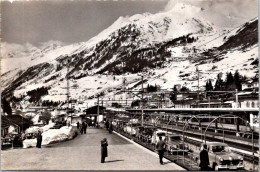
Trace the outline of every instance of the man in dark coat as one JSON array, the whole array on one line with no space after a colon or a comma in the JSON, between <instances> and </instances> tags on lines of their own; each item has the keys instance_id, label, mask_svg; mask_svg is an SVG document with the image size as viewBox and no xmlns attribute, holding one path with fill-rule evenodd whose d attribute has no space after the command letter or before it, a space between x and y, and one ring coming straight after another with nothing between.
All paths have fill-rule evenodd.
<instances>
[{"instance_id":1,"label":"man in dark coat","mask_svg":"<svg viewBox=\"0 0 260 172\"><path fill-rule=\"evenodd\" d=\"M79 129L80 125L78 121L77 124L77 129Z\"/></svg>"},{"instance_id":2,"label":"man in dark coat","mask_svg":"<svg viewBox=\"0 0 260 172\"><path fill-rule=\"evenodd\" d=\"M107 131L109 127L109 122L107 121L106 120L105 124Z\"/></svg>"},{"instance_id":3,"label":"man in dark coat","mask_svg":"<svg viewBox=\"0 0 260 172\"><path fill-rule=\"evenodd\" d=\"M163 157L165 149L166 146L164 141L163 141L161 136L159 136L159 140L157 144L156 143L156 148L159 154L159 156L160 164L163 165Z\"/></svg>"},{"instance_id":4,"label":"man in dark coat","mask_svg":"<svg viewBox=\"0 0 260 172\"><path fill-rule=\"evenodd\" d=\"M207 148L207 146L205 143L203 146L203 149L200 153L200 167L201 169L199 170L203 171L207 171L208 170L209 160Z\"/></svg>"},{"instance_id":5,"label":"man in dark coat","mask_svg":"<svg viewBox=\"0 0 260 172\"><path fill-rule=\"evenodd\" d=\"M41 148L42 138L41 132L39 131L38 130L37 138L37 142L36 146L37 148Z\"/></svg>"},{"instance_id":6,"label":"man in dark coat","mask_svg":"<svg viewBox=\"0 0 260 172\"><path fill-rule=\"evenodd\" d=\"M108 142L107 144L107 140L105 137L102 141L101 139L101 163L104 163L105 161L105 157L109 156L108 155L107 150Z\"/></svg>"},{"instance_id":7,"label":"man in dark coat","mask_svg":"<svg viewBox=\"0 0 260 172\"><path fill-rule=\"evenodd\" d=\"M112 123L110 123L109 128L109 133L111 134L113 130L113 126Z\"/></svg>"},{"instance_id":8,"label":"man in dark coat","mask_svg":"<svg viewBox=\"0 0 260 172\"><path fill-rule=\"evenodd\" d=\"M86 125L84 121L82 124L82 134L86 134Z\"/></svg>"}]
</instances>

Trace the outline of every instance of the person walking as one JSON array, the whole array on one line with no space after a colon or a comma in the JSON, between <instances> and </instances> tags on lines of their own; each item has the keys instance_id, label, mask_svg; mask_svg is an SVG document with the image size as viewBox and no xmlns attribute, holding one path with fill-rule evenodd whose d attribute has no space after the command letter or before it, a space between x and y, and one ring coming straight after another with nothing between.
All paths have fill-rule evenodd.
<instances>
[{"instance_id":1,"label":"person walking","mask_svg":"<svg viewBox=\"0 0 260 172\"><path fill-rule=\"evenodd\" d=\"M102 141L101 139L101 163L104 163L105 161L105 159L108 155L107 150L108 142L107 144L107 140L105 137Z\"/></svg>"},{"instance_id":2,"label":"person walking","mask_svg":"<svg viewBox=\"0 0 260 172\"><path fill-rule=\"evenodd\" d=\"M41 148L42 139L42 135L40 130L39 129L37 136L37 142L36 146L37 148Z\"/></svg>"},{"instance_id":3,"label":"person walking","mask_svg":"<svg viewBox=\"0 0 260 172\"><path fill-rule=\"evenodd\" d=\"M109 128L109 122L107 121L106 120L105 124L107 131Z\"/></svg>"},{"instance_id":4,"label":"person walking","mask_svg":"<svg viewBox=\"0 0 260 172\"><path fill-rule=\"evenodd\" d=\"M110 135L111 134L113 130L113 126L111 122L110 121L109 130Z\"/></svg>"},{"instance_id":5,"label":"person walking","mask_svg":"<svg viewBox=\"0 0 260 172\"><path fill-rule=\"evenodd\" d=\"M79 129L80 125L79 121L78 123L77 121L77 129Z\"/></svg>"},{"instance_id":6,"label":"person walking","mask_svg":"<svg viewBox=\"0 0 260 172\"><path fill-rule=\"evenodd\" d=\"M82 124L82 134L86 134L86 125L84 121Z\"/></svg>"},{"instance_id":7,"label":"person walking","mask_svg":"<svg viewBox=\"0 0 260 172\"><path fill-rule=\"evenodd\" d=\"M83 134L83 123L81 123L80 126L80 133Z\"/></svg>"},{"instance_id":8,"label":"person walking","mask_svg":"<svg viewBox=\"0 0 260 172\"><path fill-rule=\"evenodd\" d=\"M156 145L156 148L158 152L159 156L160 164L163 165L163 157L166 145L164 141L163 141L161 136L159 136L159 140Z\"/></svg>"},{"instance_id":9,"label":"person walking","mask_svg":"<svg viewBox=\"0 0 260 172\"><path fill-rule=\"evenodd\" d=\"M200 163L199 167L200 165L200 170L202 171L206 171L208 170L209 160L207 148L207 146L205 143L203 146L203 149L200 153Z\"/></svg>"}]
</instances>

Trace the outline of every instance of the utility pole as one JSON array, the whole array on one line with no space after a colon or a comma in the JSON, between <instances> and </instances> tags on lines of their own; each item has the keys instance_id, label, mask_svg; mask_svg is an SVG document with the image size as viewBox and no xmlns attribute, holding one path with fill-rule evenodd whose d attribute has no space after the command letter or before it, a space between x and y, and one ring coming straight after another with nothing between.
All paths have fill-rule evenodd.
<instances>
[{"instance_id":1,"label":"utility pole","mask_svg":"<svg viewBox=\"0 0 260 172\"><path fill-rule=\"evenodd\" d=\"M99 117L99 95L98 97L98 101L97 106L98 104L97 109L97 113Z\"/></svg>"},{"instance_id":2,"label":"utility pole","mask_svg":"<svg viewBox=\"0 0 260 172\"><path fill-rule=\"evenodd\" d=\"M198 67L196 67L196 70L198 74L198 84L197 97L197 105L198 107L199 99L199 87L200 89L199 84L199 78L200 76Z\"/></svg>"},{"instance_id":3,"label":"utility pole","mask_svg":"<svg viewBox=\"0 0 260 172\"><path fill-rule=\"evenodd\" d=\"M70 92L69 87L69 58L67 55L67 78L66 76L67 80L67 119L69 115L69 102L70 94L69 90Z\"/></svg>"},{"instance_id":4,"label":"utility pole","mask_svg":"<svg viewBox=\"0 0 260 172\"><path fill-rule=\"evenodd\" d=\"M141 106L142 111L141 113L142 119L141 124L143 127L143 117L144 119L143 114L143 91L144 93L143 86L143 75L142 78L142 108Z\"/></svg>"},{"instance_id":5,"label":"utility pole","mask_svg":"<svg viewBox=\"0 0 260 172\"><path fill-rule=\"evenodd\" d=\"M238 90L236 88L236 108L239 108L238 97Z\"/></svg>"}]
</instances>

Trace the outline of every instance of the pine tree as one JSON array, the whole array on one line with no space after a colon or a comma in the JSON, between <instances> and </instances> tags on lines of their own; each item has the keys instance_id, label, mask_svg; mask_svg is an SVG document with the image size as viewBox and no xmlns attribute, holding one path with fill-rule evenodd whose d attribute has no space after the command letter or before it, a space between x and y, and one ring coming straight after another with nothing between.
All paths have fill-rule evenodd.
<instances>
[{"instance_id":1,"label":"pine tree","mask_svg":"<svg viewBox=\"0 0 260 172\"><path fill-rule=\"evenodd\" d=\"M231 72L230 72L226 74L226 81L225 86L226 90L232 90L234 87L234 80L233 76Z\"/></svg>"},{"instance_id":2,"label":"pine tree","mask_svg":"<svg viewBox=\"0 0 260 172\"><path fill-rule=\"evenodd\" d=\"M206 87L205 85L206 91L210 91L208 89L208 79L206 82Z\"/></svg>"},{"instance_id":3,"label":"pine tree","mask_svg":"<svg viewBox=\"0 0 260 172\"><path fill-rule=\"evenodd\" d=\"M213 90L213 86L211 80L209 80L208 85L208 90L211 91Z\"/></svg>"},{"instance_id":4,"label":"pine tree","mask_svg":"<svg viewBox=\"0 0 260 172\"><path fill-rule=\"evenodd\" d=\"M234 81L236 88L237 89L239 90L237 91L241 91L242 89L241 79L239 78L241 78L239 73L237 69L234 75Z\"/></svg>"},{"instance_id":5,"label":"pine tree","mask_svg":"<svg viewBox=\"0 0 260 172\"><path fill-rule=\"evenodd\" d=\"M12 110L10 104L6 99L7 98L3 98L2 101L2 106L3 112L9 114L7 115L12 115Z\"/></svg>"},{"instance_id":6,"label":"pine tree","mask_svg":"<svg viewBox=\"0 0 260 172\"><path fill-rule=\"evenodd\" d=\"M215 90L218 91L222 91L224 86L223 81L221 78L221 74L219 74L218 73L217 78L215 85Z\"/></svg>"}]
</instances>

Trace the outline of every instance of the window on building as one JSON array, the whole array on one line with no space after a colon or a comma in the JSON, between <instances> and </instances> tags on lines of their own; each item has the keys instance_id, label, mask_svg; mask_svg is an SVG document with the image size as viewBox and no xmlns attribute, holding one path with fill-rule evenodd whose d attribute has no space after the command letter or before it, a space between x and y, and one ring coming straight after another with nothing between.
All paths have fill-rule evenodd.
<instances>
[{"instance_id":1,"label":"window on building","mask_svg":"<svg viewBox=\"0 0 260 172\"><path fill-rule=\"evenodd\" d=\"M248 108L250 107L250 103L248 101L246 104L247 109Z\"/></svg>"},{"instance_id":2,"label":"window on building","mask_svg":"<svg viewBox=\"0 0 260 172\"><path fill-rule=\"evenodd\" d=\"M255 102L252 102L251 106L252 104L252 108L255 108Z\"/></svg>"}]
</instances>

